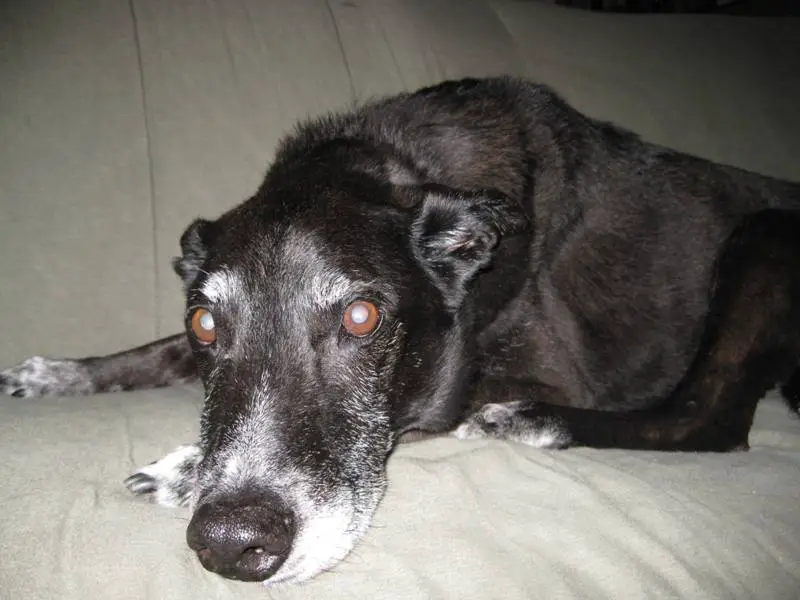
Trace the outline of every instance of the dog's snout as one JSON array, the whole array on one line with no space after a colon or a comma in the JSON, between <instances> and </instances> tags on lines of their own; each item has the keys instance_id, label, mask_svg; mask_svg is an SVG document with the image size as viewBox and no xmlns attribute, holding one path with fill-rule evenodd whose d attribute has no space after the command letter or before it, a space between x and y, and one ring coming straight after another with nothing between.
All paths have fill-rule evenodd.
<instances>
[{"instance_id":1,"label":"dog's snout","mask_svg":"<svg viewBox=\"0 0 800 600\"><path fill-rule=\"evenodd\" d=\"M263 581L275 573L289 553L295 533L294 520L291 514L268 504L216 502L199 505L187 529L187 543L196 553L204 568L227 578L245 581Z\"/></svg>"}]
</instances>

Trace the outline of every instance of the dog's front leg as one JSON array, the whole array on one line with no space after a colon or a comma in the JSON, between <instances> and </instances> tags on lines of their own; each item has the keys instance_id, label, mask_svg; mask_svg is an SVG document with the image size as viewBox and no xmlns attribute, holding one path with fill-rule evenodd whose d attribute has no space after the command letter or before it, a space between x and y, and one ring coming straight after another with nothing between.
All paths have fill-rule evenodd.
<instances>
[{"instance_id":1,"label":"dog's front leg","mask_svg":"<svg viewBox=\"0 0 800 600\"><path fill-rule=\"evenodd\" d=\"M489 378L480 382L473 405L474 410L452 433L460 439L492 438L513 441L544 449L562 449L572 446L586 446L602 448L659 449L663 450L678 449L671 440L647 435L650 428L678 423L677 417L655 415L644 411L624 412L601 411L571 407L567 399L560 396L559 390L535 381L521 381L504 378Z\"/></svg>"},{"instance_id":2,"label":"dog's front leg","mask_svg":"<svg viewBox=\"0 0 800 600\"><path fill-rule=\"evenodd\" d=\"M568 399L561 396L559 390L535 381L521 381L509 378L486 378L479 383L473 403L474 411L452 433L460 439L492 438L513 441L544 449L563 449L571 446L663 450L695 450L702 449L670 433L672 429L684 427L686 422L696 420L679 415L653 413L645 411L615 412L576 408L569 406ZM713 436L705 436L702 450L725 450L731 448Z\"/></svg>"},{"instance_id":3,"label":"dog's front leg","mask_svg":"<svg viewBox=\"0 0 800 600\"><path fill-rule=\"evenodd\" d=\"M639 412L615 413L542 403L532 400L487 403L470 415L453 431L453 435L460 439L492 438L518 442L544 449L562 449L572 446L588 446L602 448L615 447L637 449L674 449L662 443L663 447L644 438L643 431L649 423L648 414ZM520 387L520 397L535 398L530 391Z\"/></svg>"},{"instance_id":4,"label":"dog's front leg","mask_svg":"<svg viewBox=\"0 0 800 600\"><path fill-rule=\"evenodd\" d=\"M15 366L0 372L0 393L21 397L29 397L53 395L84 395L115 391L145 389L178 384L194 380L197 375L194 357L186 335L182 333L137 348L106 356L75 359L51 359L38 356L29 358Z\"/></svg>"}]
</instances>

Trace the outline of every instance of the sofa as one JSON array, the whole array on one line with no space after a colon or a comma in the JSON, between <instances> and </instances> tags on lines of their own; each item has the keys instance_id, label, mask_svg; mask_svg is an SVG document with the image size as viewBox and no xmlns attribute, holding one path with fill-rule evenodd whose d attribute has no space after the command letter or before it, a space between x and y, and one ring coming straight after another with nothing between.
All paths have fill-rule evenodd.
<instances>
[{"instance_id":1,"label":"sofa","mask_svg":"<svg viewBox=\"0 0 800 600\"><path fill-rule=\"evenodd\" d=\"M183 306L180 284L170 267L182 230L196 216L214 217L255 191L279 139L299 119L362 100L451 78L511 73L550 84L583 112L634 129L646 139L711 159L790 179L800 179L800 20L699 15L632 15L595 13L528 0L170 0L29 0L0 6L0 309L3 319L0 364L10 365L30 355L83 356L118 351L181 330ZM159 599L556 599L800 599L800 422L773 391L759 406L748 451L725 454L659 453L581 448L553 452L492 440L461 441L445 436L399 446L388 462L389 488L367 535L343 563L303 585L275 587L229 581L204 571L184 542L189 509L165 509L129 495L121 481L135 469L196 438L202 393L195 385L79 398L0 398L0 598L11 600Z\"/></svg>"}]
</instances>

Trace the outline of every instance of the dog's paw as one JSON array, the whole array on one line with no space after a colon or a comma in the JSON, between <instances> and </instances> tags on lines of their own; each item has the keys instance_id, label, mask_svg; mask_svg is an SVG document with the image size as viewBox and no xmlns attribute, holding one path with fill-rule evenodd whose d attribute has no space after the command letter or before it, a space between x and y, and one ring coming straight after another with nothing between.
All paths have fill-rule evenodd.
<instances>
[{"instance_id":1,"label":"dog's paw","mask_svg":"<svg viewBox=\"0 0 800 600\"><path fill-rule=\"evenodd\" d=\"M156 504L172 507L186 506L190 503L194 490L196 478L196 468L202 458L201 450L195 445L180 446L163 458L140 469L123 482L130 492L136 495L144 496Z\"/></svg>"},{"instance_id":2,"label":"dog's paw","mask_svg":"<svg viewBox=\"0 0 800 600\"><path fill-rule=\"evenodd\" d=\"M54 395L79 395L93 393L94 387L90 376L85 366L78 361L66 359L60 360L49 359L39 356L35 356L25 360L17 365L0 372L0 393L17 397L30 397Z\"/></svg>"},{"instance_id":3,"label":"dog's paw","mask_svg":"<svg viewBox=\"0 0 800 600\"><path fill-rule=\"evenodd\" d=\"M503 438L511 430L516 413L514 405L489 403L485 405L479 410L467 418L454 432L455 437L462 439L474 439L488 437L496 437Z\"/></svg>"},{"instance_id":4,"label":"dog's paw","mask_svg":"<svg viewBox=\"0 0 800 600\"><path fill-rule=\"evenodd\" d=\"M551 415L537 415L531 404L515 402L497 404L487 404L470 416L453 431L453 435L459 439L493 438L514 441L538 448L549 449L560 449L568 447L573 440L562 419Z\"/></svg>"}]
</instances>

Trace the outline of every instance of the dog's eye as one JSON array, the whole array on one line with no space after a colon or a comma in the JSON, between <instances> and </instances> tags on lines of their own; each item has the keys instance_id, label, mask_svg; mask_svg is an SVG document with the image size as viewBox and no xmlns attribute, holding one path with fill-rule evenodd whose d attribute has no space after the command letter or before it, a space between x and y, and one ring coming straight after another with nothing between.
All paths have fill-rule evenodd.
<instances>
[{"instance_id":1,"label":"dog's eye","mask_svg":"<svg viewBox=\"0 0 800 600\"><path fill-rule=\"evenodd\" d=\"M377 306L371 302L366 300L356 300L347 306L344 313L342 322L345 330L351 335L357 337L364 337L374 332L379 326L381 319L381 314Z\"/></svg>"},{"instance_id":2,"label":"dog's eye","mask_svg":"<svg viewBox=\"0 0 800 600\"><path fill-rule=\"evenodd\" d=\"M191 320L191 328L192 332L198 341L204 344L212 344L216 339L215 326L213 316L207 309L199 308L192 313Z\"/></svg>"}]
</instances>

